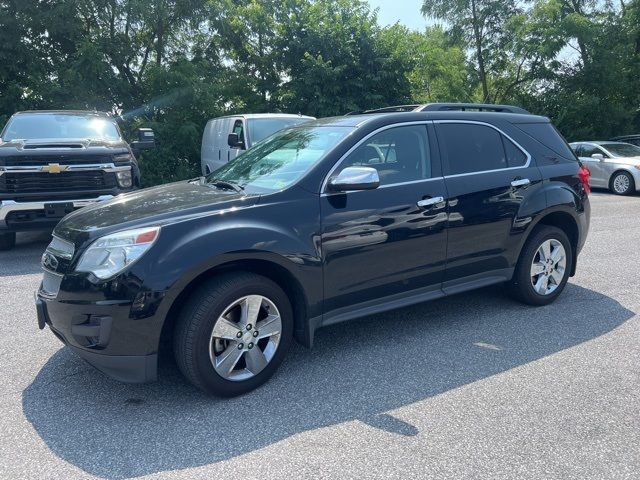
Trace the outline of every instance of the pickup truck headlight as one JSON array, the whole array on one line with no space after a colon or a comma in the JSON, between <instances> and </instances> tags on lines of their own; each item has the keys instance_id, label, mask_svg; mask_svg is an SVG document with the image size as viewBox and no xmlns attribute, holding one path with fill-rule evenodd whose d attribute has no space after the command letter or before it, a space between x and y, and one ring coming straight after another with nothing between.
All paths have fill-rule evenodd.
<instances>
[{"instance_id":1,"label":"pickup truck headlight","mask_svg":"<svg viewBox=\"0 0 640 480\"><path fill-rule=\"evenodd\" d=\"M119 273L142 257L151 247L155 242L159 234L160 227L150 227L148 228L130 230L119 232L102 237L94 241L83 254L76 268L76 272L89 272L99 279L104 280Z\"/></svg>"},{"instance_id":2,"label":"pickup truck headlight","mask_svg":"<svg viewBox=\"0 0 640 480\"><path fill-rule=\"evenodd\" d=\"M128 188L132 186L132 175L131 170L123 170L125 171L120 171L116 172L116 176L117 180L119 186L123 188Z\"/></svg>"}]
</instances>

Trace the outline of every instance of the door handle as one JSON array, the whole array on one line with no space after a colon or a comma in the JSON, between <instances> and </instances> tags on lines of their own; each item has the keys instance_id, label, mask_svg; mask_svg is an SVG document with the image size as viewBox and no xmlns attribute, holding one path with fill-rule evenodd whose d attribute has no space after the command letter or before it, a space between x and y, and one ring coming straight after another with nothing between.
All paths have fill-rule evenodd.
<instances>
[{"instance_id":1,"label":"door handle","mask_svg":"<svg viewBox=\"0 0 640 480\"><path fill-rule=\"evenodd\" d=\"M520 187L530 185L530 180L525 178L526 179L516 179L511 182L511 186L514 187Z\"/></svg>"},{"instance_id":2,"label":"door handle","mask_svg":"<svg viewBox=\"0 0 640 480\"><path fill-rule=\"evenodd\" d=\"M436 205L436 204L444 202L444 198L441 196L437 196L439 197L433 197L424 199L417 202L417 206L423 208L430 207Z\"/></svg>"}]
</instances>

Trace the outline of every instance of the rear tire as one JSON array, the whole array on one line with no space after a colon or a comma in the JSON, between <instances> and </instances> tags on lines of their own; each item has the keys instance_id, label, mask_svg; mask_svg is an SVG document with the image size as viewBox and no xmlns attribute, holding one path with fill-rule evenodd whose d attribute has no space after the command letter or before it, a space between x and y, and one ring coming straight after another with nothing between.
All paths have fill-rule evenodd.
<instances>
[{"instance_id":1,"label":"rear tire","mask_svg":"<svg viewBox=\"0 0 640 480\"><path fill-rule=\"evenodd\" d=\"M515 298L524 303L536 306L541 306L550 304L561 294L565 287L573 266L573 248L565 232L553 226L541 225L534 230L524 246L517 264L510 286L510 291Z\"/></svg>"},{"instance_id":2,"label":"rear tire","mask_svg":"<svg viewBox=\"0 0 640 480\"><path fill-rule=\"evenodd\" d=\"M0 234L0 251L9 250L13 249L15 245L16 241L16 232L5 232Z\"/></svg>"},{"instance_id":3,"label":"rear tire","mask_svg":"<svg viewBox=\"0 0 640 480\"><path fill-rule=\"evenodd\" d=\"M615 194L624 196L632 194L635 190L635 183L632 175L627 172L617 172L611 177L610 184L610 190Z\"/></svg>"},{"instance_id":4,"label":"rear tire","mask_svg":"<svg viewBox=\"0 0 640 480\"><path fill-rule=\"evenodd\" d=\"M179 369L190 382L207 393L225 397L235 396L251 391L266 382L273 374L284 358L293 338L293 315L290 302L283 290L271 280L256 274L245 272L223 274L199 287L187 301L179 316L174 335L174 352Z\"/></svg>"}]
</instances>

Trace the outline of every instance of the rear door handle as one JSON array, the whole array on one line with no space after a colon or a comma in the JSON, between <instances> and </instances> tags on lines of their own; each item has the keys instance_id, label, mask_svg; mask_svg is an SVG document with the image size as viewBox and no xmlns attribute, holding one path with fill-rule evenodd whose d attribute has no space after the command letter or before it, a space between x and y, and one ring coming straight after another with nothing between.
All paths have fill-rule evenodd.
<instances>
[{"instance_id":1,"label":"rear door handle","mask_svg":"<svg viewBox=\"0 0 640 480\"><path fill-rule=\"evenodd\" d=\"M424 199L417 202L417 206L423 208L430 207L436 205L436 204L444 202L444 198L441 196L437 196L439 197L433 197Z\"/></svg>"},{"instance_id":2,"label":"rear door handle","mask_svg":"<svg viewBox=\"0 0 640 480\"><path fill-rule=\"evenodd\" d=\"M511 186L514 187L520 187L530 185L530 180L525 178L526 179L516 179L511 182Z\"/></svg>"}]
</instances>

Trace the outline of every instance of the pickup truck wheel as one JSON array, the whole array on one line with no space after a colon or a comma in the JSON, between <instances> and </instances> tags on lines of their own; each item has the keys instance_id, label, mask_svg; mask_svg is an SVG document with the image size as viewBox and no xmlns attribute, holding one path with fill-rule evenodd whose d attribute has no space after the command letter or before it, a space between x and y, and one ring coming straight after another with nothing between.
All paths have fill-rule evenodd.
<instances>
[{"instance_id":1,"label":"pickup truck wheel","mask_svg":"<svg viewBox=\"0 0 640 480\"><path fill-rule=\"evenodd\" d=\"M543 225L537 227L523 248L511 284L511 292L519 300L527 304L538 306L550 304L558 297L565 287L572 269L573 257L572 246L565 232L558 228L550 226Z\"/></svg>"},{"instance_id":2,"label":"pickup truck wheel","mask_svg":"<svg viewBox=\"0 0 640 480\"><path fill-rule=\"evenodd\" d=\"M204 284L193 293L180 314L174 335L174 352L178 366L187 379L205 392L226 397L239 395L255 389L269 379L282 361L291 342L293 334L293 317L291 305L286 295L280 287L268 278L248 272L222 275Z\"/></svg>"},{"instance_id":3,"label":"pickup truck wheel","mask_svg":"<svg viewBox=\"0 0 640 480\"><path fill-rule=\"evenodd\" d=\"M16 232L5 232L0 234L0 251L4 250L8 250L12 249L15 245L16 241Z\"/></svg>"}]
</instances>

